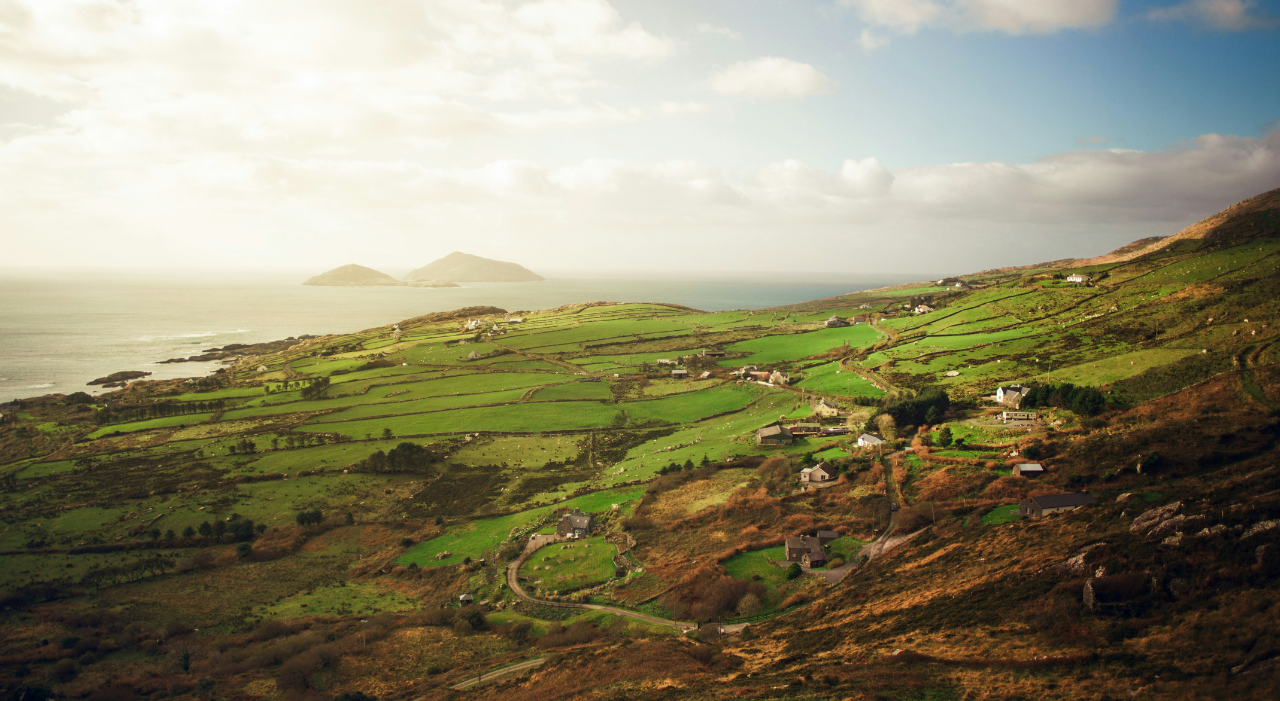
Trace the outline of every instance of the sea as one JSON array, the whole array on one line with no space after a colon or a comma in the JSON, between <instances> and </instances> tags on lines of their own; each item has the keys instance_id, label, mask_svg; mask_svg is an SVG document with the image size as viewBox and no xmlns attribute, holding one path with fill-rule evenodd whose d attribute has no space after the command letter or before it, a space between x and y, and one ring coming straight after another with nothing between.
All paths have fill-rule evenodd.
<instances>
[{"instance_id":1,"label":"sea","mask_svg":"<svg viewBox=\"0 0 1280 701\"><path fill-rule=\"evenodd\" d=\"M673 303L707 311L767 308L926 279L925 275L859 275L737 272L668 274L545 272L546 281L519 283L466 283L457 288L373 287L313 287L300 284L311 274L292 271L217 272L183 271L60 272L0 269L0 402L54 393L102 392L87 382L117 371L138 370L153 373L148 379L201 377L222 366L217 363L158 364L162 360L193 355L228 344L266 342L295 336L346 333L393 323L424 314L472 306L495 306L510 311L530 311L592 301Z\"/></svg>"}]
</instances>

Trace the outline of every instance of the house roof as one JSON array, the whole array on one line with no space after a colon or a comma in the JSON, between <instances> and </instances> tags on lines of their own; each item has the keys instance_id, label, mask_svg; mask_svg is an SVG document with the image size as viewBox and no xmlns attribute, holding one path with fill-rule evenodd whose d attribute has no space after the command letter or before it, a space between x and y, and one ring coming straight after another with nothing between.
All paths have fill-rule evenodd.
<instances>
[{"instance_id":1,"label":"house roof","mask_svg":"<svg viewBox=\"0 0 1280 701\"><path fill-rule=\"evenodd\" d=\"M577 511L575 511L564 515L561 520L561 524L567 522L575 529L586 529L590 528L593 520L591 516Z\"/></svg>"},{"instance_id":2,"label":"house roof","mask_svg":"<svg viewBox=\"0 0 1280 701\"><path fill-rule=\"evenodd\" d=\"M1029 499L1041 508L1059 508L1088 505L1097 502L1094 498L1086 492L1051 495L1045 496L1033 497Z\"/></svg>"},{"instance_id":3,"label":"house roof","mask_svg":"<svg viewBox=\"0 0 1280 701\"><path fill-rule=\"evenodd\" d=\"M1038 463L1024 463L1017 466L1020 471L1045 471L1042 465Z\"/></svg>"},{"instance_id":4,"label":"house roof","mask_svg":"<svg viewBox=\"0 0 1280 701\"><path fill-rule=\"evenodd\" d=\"M873 434L865 433L859 437L858 442L864 442L874 444L879 444L883 443L883 439Z\"/></svg>"},{"instance_id":5,"label":"house roof","mask_svg":"<svg viewBox=\"0 0 1280 701\"><path fill-rule=\"evenodd\" d=\"M791 434L790 430L784 427L776 425L771 425L758 430L758 437L766 437L778 435L781 436L789 437Z\"/></svg>"}]
</instances>

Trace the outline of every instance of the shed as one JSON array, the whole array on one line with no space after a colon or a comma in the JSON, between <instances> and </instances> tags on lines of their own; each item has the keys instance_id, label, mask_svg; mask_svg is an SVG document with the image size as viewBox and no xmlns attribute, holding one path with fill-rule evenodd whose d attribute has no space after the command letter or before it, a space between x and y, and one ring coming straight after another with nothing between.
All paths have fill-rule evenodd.
<instances>
[{"instance_id":1,"label":"shed","mask_svg":"<svg viewBox=\"0 0 1280 701\"><path fill-rule=\"evenodd\" d=\"M841 537L841 534L835 531L829 530L820 530L815 532L815 537L817 537L821 545L824 545L829 542L837 539Z\"/></svg>"},{"instance_id":2,"label":"shed","mask_svg":"<svg viewBox=\"0 0 1280 701\"><path fill-rule=\"evenodd\" d=\"M625 577L627 573L626 567L616 566L615 569L614 577L619 579Z\"/></svg>"},{"instance_id":3,"label":"shed","mask_svg":"<svg viewBox=\"0 0 1280 701\"><path fill-rule=\"evenodd\" d=\"M1001 421L1006 423L1010 421L1034 421L1037 417L1037 412L1023 411L1003 411L1001 414Z\"/></svg>"},{"instance_id":4,"label":"shed","mask_svg":"<svg viewBox=\"0 0 1280 701\"><path fill-rule=\"evenodd\" d=\"M816 423L798 423L788 427L794 437L819 435L822 430L821 425Z\"/></svg>"},{"instance_id":5,"label":"shed","mask_svg":"<svg viewBox=\"0 0 1280 701\"><path fill-rule=\"evenodd\" d=\"M850 326L850 322L837 316L834 314L823 322L825 327L830 328L837 328Z\"/></svg>"},{"instance_id":6,"label":"shed","mask_svg":"<svg viewBox=\"0 0 1280 701\"><path fill-rule=\"evenodd\" d=\"M1042 465L1038 463L1025 463L1023 464L1015 465L1012 470L1013 476L1036 477L1043 475L1045 471Z\"/></svg>"},{"instance_id":7,"label":"shed","mask_svg":"<svg viewBox=\"0 0 1280 701\"><path fill-rule=\"evenodd\" d=\"M678 368L671 371L671 377L674 379L684 379L688 378L689 374L687 370L683 368Z\"/></svg>"},{"instance_id":8,"label":"shed","mask_svg":"<svg viewBox=\"0 0 1280 701\"><path fill-rule=\"evenodd\" d=\"M464 606L471 605L474 601L473 595L469 593L465 593L459 596L459 602L460 606Z\"/></svg>"},{"instance_id":9,"label":"shed","mask_svg":"<svg viewBox=\"0 0 1280 701\"><path fill-rule=\"evenodd\" d=\"M724 350L707 349L700 351L700 355L704 357L725 357L726 353Z\"/></svg>"},{"instance_id":10,"label":"shed","mask_svg":"<svg viewBox=\"0 0 1280 701\"><path fill-rule=\"evenodd\" d=\"M1086 492L1073 493L1034 497L1022 501L1019 505L1019 516L1038 518L1048 514L1064 511L1070 511L1097 502L1094 498Z\"/></svg>"},{"instance_id":11,"label":"shed","mask_svg":"<svg viewBox=\"0 0 1280 701\"><path fill-rule=\"evenodd\" d=\"M789 429L775 424L762 428L757 431L757 445L765 446L784 445L791 445L794 439Z\"/></svg>"},{"instance_id":12,"label":"shed","mask_svg":"<svg viewBox=\"0 0 1280 701\"><path fill-rule=\"evenodd\" d=\"M845 435L849 433L850 429L844 426L838 426L834 427L826 427L821 429L821 435Z\"/></svg>"}]
</instances>

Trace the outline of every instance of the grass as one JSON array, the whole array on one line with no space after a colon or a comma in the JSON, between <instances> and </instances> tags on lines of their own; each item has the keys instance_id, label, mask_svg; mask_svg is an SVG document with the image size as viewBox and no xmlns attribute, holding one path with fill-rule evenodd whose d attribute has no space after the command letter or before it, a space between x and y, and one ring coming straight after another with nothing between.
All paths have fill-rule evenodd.
<instances>
[{"instance_id":1,"label":"grass","mask_svg":"<svg viewBox=\"0 0 1280 701\"><path fill-rule=\"evenodd\" d=\"M582 430L607 427L614 424L620 414L615 406L592 401L573 402L510 404L501 406L460 409L432 413L343 422L316 423L300 427L300 431L344 434L353 438L380 435L387 427L397 436L489 431L508 432L534 432L554 430Z\"/></svg>"},{"instance_id":2,"label":"grass","mask_svg":"<svg viewBox=\"0 0 1280 701\"><path fill-rule=\"evenodd\" d=\"M690 423L711 416L742 409L757 396L756 390L737 387L732 385L723 385L699 391L671 396L660 399L624 403L620 405L632 422L658 422L680 424Z\"/></svg>"},{"instance_id":3,"label":"grass","mask_svg":"<svg viewBox=\"0 0 1280 701\"><path fill-rule=\"evenodd\" d=\"M1170 364L1198 352L1197 350L1172 348L1154 348L1140 350L1084 363L1043 373L1035 378L1042 381L1067 382L1090 385L1104 385L1139 374L1151 368Z\"/></svg>"},{"instance_id":4,"label":"grass","mask_svg":"<svg viewBox=\"0 0 1280 701\"><path fill-rule=\"evenodd\" d=\"M614 578L613 556L617 551L615 547L605 542L603 536L594 536L583 540L564 544L555 544L542 549L521 567L521 575L530 579L530 587L556 592L574 590L606 582Z\"/></svg>"},{"instance_id":5,"label":"grass","mask_svg":"<svg viewBox=\"0 0 1280 701\"><path fill-rule=\"evenodd\" d=\"M326 615L346 616L357 615L372 615L383 612L400 612L417 610L417 604L400 592L384 589L372 583L345 583L341 585L319 586L296 594L258 608L252 614L261 619L290 619Z\"/></svg>"},{"instance_id":6,"label":"grass","mask_svg":"<svg viewBox=\"0 0 1280 701\"><path fill-rule=\"evenodd\" d=\"M760 365L799 359L821 354L847 344L853 347L866 346L882 338L881 334L869 325L856 325L844 328L826 329L804 333L779 336L770 336L736 343L728 347L729 351L749 354L746 358L725 360L718 363L724 367L735 367L748 364Z\"/></svg>"},{"instance_id":7,"label":"grass","mask_svg":"<svg viewBox=\"0 0 1280 701\"><path fill-rule=\"evenodd\" d=\"M842 371L837 361L804 370L802 380L796 383L797 387L827 394L850 397L879 397L886 394L868 380L854 372Z\"/></svg>"},{"instance_id":8,"label":"grass","mask_svg":"<svg viewBox=\"0 0 1280 701\"><path fill-rule=\"evenodd\" d=\"M590 399L612 399L612 394L607 382L575 382L565 384L548 386L537 391L533 396L533 401L579 400Z\"/></svg>"},{"instance_id":9,"label":"grass","mask_svg":"<svg viewBox=\"0 0 1280 701\"><path fill-rule=\"evenodd\" d=\"M213 413L204 413L160 418L105 426L98 429L89 434L89 438L96 438L117 433L129 433L154 429L193 425L206 421L212 417Z\"/></svg>"},{"instance_id":10,"label":"grass","mask_svg":"<svg viewBox=\"0 0 1280 701\"><path fill-rule=\"evenodd\" d=\"M544 506L494 518L477 520L457 526L451 526L445 535L418 544L396 559L397 564L408 565L415 562L422 567L429 567L460 564L465 556L475 559L483 556L507 538L513 529L522 529L560 508L572 509L578 508L587 513L597 513L610 508L612 504L637 500L646 488L641 486L598 492L567 500L559 504ZM452 553L447 557L437 559L437 555L446 552Z\"/></svg>"},{"instance_id":11,"label":"grass","mask_svg":"<svg viewBox=\"0 0 1280 701\"><path fill-rule=\"evenodd\" d=\"M983 515L980 522L985 525L1000 525L1013 522L1020 519L1019 512L1019 506L1016 504L1012 504L994 508Z\"/></svg>"}]
</instances>

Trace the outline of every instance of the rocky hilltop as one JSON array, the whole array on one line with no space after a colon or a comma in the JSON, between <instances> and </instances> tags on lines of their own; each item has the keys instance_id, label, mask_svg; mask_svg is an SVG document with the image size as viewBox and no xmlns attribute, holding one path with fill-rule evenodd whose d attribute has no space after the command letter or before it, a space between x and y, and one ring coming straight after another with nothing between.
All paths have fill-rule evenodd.
<instances>
[{"instance_id":1,"label":"rocky hilltop","mask_svg":"<svg viewBox=\"0 0 1280 701\"><path fill-rule=\"evenodd\" d=\"M430 280L456 282L511 282L542 281L544 278L516 263L497 261L459 252L453 252L447 256L409 273L405 279L412 281Z\"/></svg>"}]
</instances>

